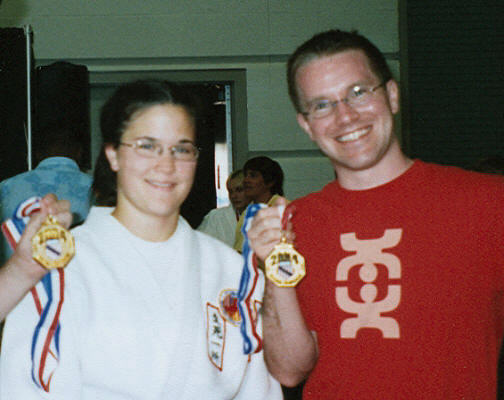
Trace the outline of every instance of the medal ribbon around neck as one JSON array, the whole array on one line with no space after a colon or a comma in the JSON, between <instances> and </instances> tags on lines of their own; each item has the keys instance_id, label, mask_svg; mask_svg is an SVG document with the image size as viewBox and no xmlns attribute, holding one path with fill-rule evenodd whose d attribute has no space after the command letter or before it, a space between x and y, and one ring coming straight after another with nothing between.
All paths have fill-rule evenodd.
<instances>
[{"instance_id":1,"label":"medal ribbon around neck","mask_svg":"<svg viewBox=\"0 0 504 400\"><path fill-rule=\"evenodd\" d=\"M256 329L256 321L254 321L252 298L259 276L257 262L253 252L249 245L248 234L252 221L254 217L260 209L267 207L265 204L259 204L255 203L248 206L245 212L245 216L241 231L244 237L244 242L242 252L244 263L238 291L238 306L241 317L241 321L240 330L244 341L243 350L246 355L258 352L262 349L262 340Z\"/></svg>"},{"instance_id":2,"label":"medal ribbon around neck","mask_svg":"<svg viewBox=\"0 0 504 400\"><path fill-rule=\"evenodd\" d=\"M59 362L59 339L61 327L59 318L64 298L64 270L59 268L55 271L46 274L41 281L41 285L37 285L30 290L40 318L34 330L31 348L32 370L32 379L37 386L45 391L49 392L50 381ZM1 227L3 233L12 249L15 249L25 228L29 221L31 214L40 211L40 197L32 197L20 203L15 210L12 217L4 222Z\"/></svg>"}]
</instances>

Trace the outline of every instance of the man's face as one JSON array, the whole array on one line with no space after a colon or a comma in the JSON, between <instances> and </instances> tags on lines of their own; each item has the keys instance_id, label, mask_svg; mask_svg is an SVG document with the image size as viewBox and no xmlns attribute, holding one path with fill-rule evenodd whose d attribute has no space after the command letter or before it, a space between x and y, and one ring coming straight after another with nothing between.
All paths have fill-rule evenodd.
<instances>
[{"instance_id":1,"label":"man's face","mask_svg":"<svg viewBox=\"0 0 504 400\"><path fill-rule=\"evenodd\" d=\"M245 194L243 183L243 176L232 179L230 179L227 184L227 187L230 201L233 207L236 211L241 213L246 207L249 201Z\"/></svg>"},{"instance_id":2,"label":"man's face","mask_svg":"<svg viewBox=\"0 0 504 400\"><path fill-rule=\"evenodd\" d=\"M272 197L271 189L273 185L273 182L269 183L265 183L262 173L258 171L248 169L244 171L244 184L245 194L247 198L254 202L266 202Z\"/></svg>"},{"instance_id":3,"label":"man's face","mask_svg":"<svg viewBox=\"0 0 504 400\"><path fill-rule=\"evenodd\" d=\"M330 114L318 119L302 114L297 115L298 123L310 137L330 159L337 172L365 170L386 159L391 146L399 146L397 139L393 132L393 116L399 109L397 84L392 80L373 92L367 103L352 107L340 100ZM320 100L336 101L345 98L350 89L356 85L372 88L382 83L371 70L366 54L359 50L348 50L337 54L316 59L301 67L297 72L296 79L302 107L307 110L309 105Z\"/></svg>"}]
</instances>

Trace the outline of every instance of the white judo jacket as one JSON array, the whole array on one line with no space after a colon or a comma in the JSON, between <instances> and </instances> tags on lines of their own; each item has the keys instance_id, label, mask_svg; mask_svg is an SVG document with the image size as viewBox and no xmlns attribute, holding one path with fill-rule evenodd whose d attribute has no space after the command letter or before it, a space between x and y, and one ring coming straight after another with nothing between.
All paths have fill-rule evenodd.
<instances>
[{"instance_id":1,"label":"white judo jacket","mask_svg":"<svg viewBox=\"0 0 504 400\"><path fill-rule=\"evenodd\" d=\"M236 299L243 261L237 253L217 240L192 229L181 216L175 234L167 241L160 243L145 242L132 234L110 215L111 208L94 207L84 225L73 230L76 243L76 255L65 270L63 283L57 271L51 272L55 291L61 282L64 298L51 344L44 348L43 329L38 329L38 344L34 345L34 334L41 319L32 294L28 294L7 318L0 357L0 400L87 400L282 399L280 384L267 373L262 351L249 357L243 354ZM261 275L255 290L253 301L259 318L265 278ZM42 375L39 360L46 349ZM44 292L43 283L38 283L37 292Z\"/></svg>"}]
</instances>

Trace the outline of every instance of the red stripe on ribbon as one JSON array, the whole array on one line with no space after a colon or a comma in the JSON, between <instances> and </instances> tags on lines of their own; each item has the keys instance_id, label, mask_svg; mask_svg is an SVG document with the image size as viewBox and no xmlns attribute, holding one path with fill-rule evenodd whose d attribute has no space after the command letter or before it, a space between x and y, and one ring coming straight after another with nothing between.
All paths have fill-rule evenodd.
<instances>
[{"instance_id":1,"label":"red stripe on ribbon","mask_svg":"<svg viewBox=\"0 0 504 400\"><path fill-rule=\"evenodd\" d=\"M53 338L59 322L59 317L64 299L64 269L57 269L59 274L60 286L60 299L58 303L57 309L44 344L43 351L41 356L41 360L39 372L39 379L42 386L45 391L49 393L49 388L53 373L51 373L46 385L44 384L43 373L45 369L45 365L47 358L47 354L50 353L50 345ZM57 356L51 353L54 358Z\"/></svg>"}]
</instances>

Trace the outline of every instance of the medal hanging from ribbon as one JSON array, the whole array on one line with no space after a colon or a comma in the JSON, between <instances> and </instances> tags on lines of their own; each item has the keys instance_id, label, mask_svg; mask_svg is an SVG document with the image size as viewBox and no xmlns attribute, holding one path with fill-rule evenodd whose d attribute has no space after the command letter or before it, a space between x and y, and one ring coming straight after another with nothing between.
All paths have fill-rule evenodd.
<instances>
[{"instance_id":1,"label":"medal hanging from ribbon","mask_svg":"<svg viewBox=\"0 0 504 400\"><path fill-rule=\"evenodd\" d=\"M267 206L263 204L252 204L247 207L243 224L241 230L244 237L244 242L242 252L244 263L238 291L238 306L241 317L241 324L240 329L244 342L243 348L244 354L248 355L258 352L262 349L262 340L256 329L256 322L254 319L252 296L255 289L259 275L257 262L251 249L248 242L248 231L254 217L260 209Z\"/></svg>"},{"instance_id":2,"label":"medal hanging from ribbon","mask_svg":"<svg viewBox=\"0 0 504 400\"><path fill-rule=\"evenodd\" d=\"M58 268L53 272L48 273L42 278L41 283L30 290L40 318L34 330L31 349L32 369L32 378L36 385L49 393L50 381L59 362L59 341L60 327L59 318L64 298L64 271L59 267L54 267L54 259L59 266L61 258L69 260L73 254L73 238L69 232L59 225L55 219L49 216L32 240L33 245L34 257L38 261L34 243L38 242L43 248L43 252L49 254L49 265L42 265L46 268ZM12 217L2 224L2 230L11 248L15 249L32 214L40 210L40 197L32 197L19 204L15 210ZM61 238L55 232L61 230L65 238ZM70 251L70 256L66 253Z\"/></svg>"},{"instance_id":3,"label":"medal hanging from ribbon","mask_svg":"<svg viewBox=\"0 0 504 400\"><path fill-rule=\"evenodd\" d=\"M306 274L305 263L304 257L294 248L293 244L287 242L286 233L287 225L292 215L292 207L283 212L282 218L282 235L280 243L276 244L274 248L265 261L265 273L267 278L279 287L295 287L303 278Z\"/></svg>"}]
</instances>

